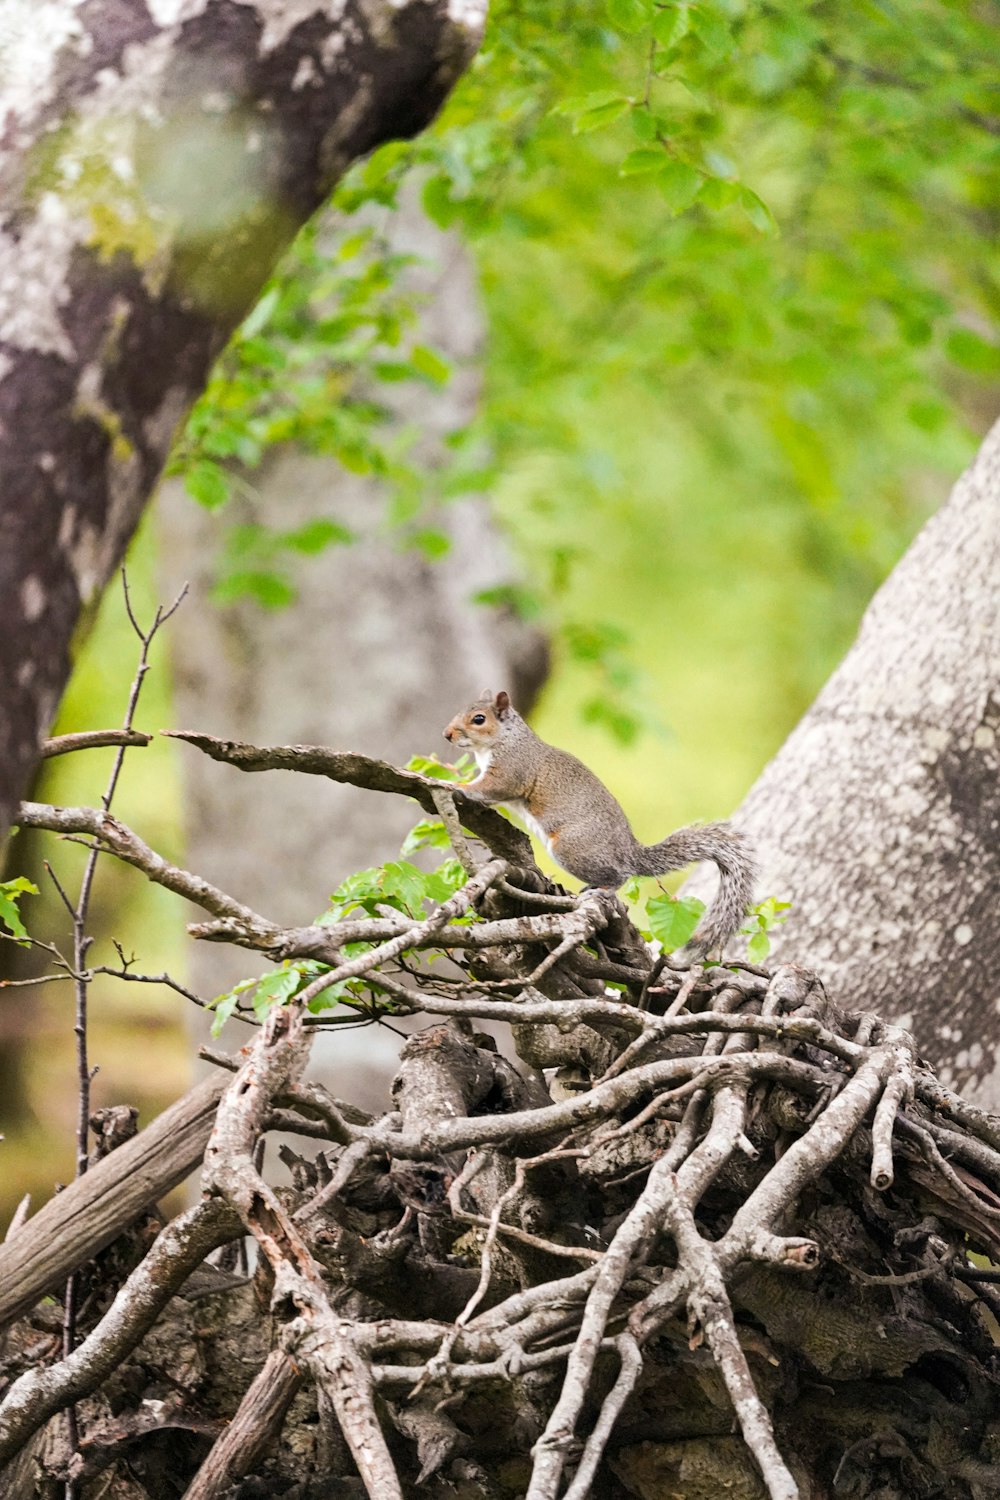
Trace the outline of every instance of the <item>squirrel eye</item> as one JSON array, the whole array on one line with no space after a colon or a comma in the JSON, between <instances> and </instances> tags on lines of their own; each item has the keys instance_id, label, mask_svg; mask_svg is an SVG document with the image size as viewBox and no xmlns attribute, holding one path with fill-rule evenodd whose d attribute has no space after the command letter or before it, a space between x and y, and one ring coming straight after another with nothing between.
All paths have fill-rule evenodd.
<instances>
[{"instance_id":1,"label":"squirrel eye","mask_svg":"<svg viewBox=\"0 0 1000 1500\"><path fill-rule=\"evenodd\" d=\"M486 721L485 715L481 714L477 714L473 716L471 721L473 725L483 725Z\"/></svg>"}]
</instances>

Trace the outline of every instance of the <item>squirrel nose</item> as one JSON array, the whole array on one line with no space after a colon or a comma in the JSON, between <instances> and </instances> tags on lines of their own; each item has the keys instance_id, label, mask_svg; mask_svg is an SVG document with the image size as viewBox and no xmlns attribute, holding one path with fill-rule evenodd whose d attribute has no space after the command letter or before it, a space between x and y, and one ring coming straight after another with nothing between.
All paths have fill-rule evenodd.
<instances>
[{"instance_id":1,"label":"squirrel nose","mask_svg":"<svg viewBox=\"0 0 1000 1500\"><path fill-rule=\"evenodd\" d=\"M450 727L443 730L443 737L451 743L453 731Z\"/></svg>"}]
</instances>

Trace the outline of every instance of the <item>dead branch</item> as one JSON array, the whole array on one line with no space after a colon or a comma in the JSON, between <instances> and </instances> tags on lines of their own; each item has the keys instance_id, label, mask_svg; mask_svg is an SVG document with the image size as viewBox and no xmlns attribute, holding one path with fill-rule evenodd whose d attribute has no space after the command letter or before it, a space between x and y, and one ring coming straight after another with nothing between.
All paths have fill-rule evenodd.
<instances>
[{"instance_id":1,"label":"dead branch","mask_svg":"<svg viewBox=\"0 0 1000 1500\"><path fill-rule=\"evenodd\" d=\"M375 791L399 794L413 798L430 814L438 813L433 796L443 788L454 795L462 822L498 854L513 864L530 869L534 863L528 838L495 812L462 795L461 788L355 753L337 752L322 746L289 746L261 747L221 739L207 734L184 731L161 731L166 735L191 744L208 756L245 772L288 770L323 776L335 781Z\"/></svg>"},{"instance_id":2,"label":"dead branch","mask_svg":"<svg viewBox=\"0 0 1000 1500\"><path fill-rule=\"evenodd\" d=\"M257 1459L263 1455L279 1430L292 1400L302 1383L302 1375L283 1351L274 1349L245 1394L232 1421L218 1440L183 1496L183 1500L216 1500L230 1493L233 1485L252 1469Z\"/></svg>"},{"instance_id":3,"label":"dead branch","mask_svg":"<svg viewBox=\"0 0 1000 1500\"><path fill-rule=\"evenodd\" d=\"M239 923L244 930L260 934L274 932L273 925L201 878L172 865L157 854L129 828L112 814L92 808L65 808L25 801L19 808L17 826L38 828L64 834L86 834L96 840L101 848L143 872L147 878L217 915Z\"/></svg>"},{"instance_id":4,"label":"dead branch","mask_svg":"<svg viewBox=\"0 0 1000 1500\"><path fill-rule=\"evenodd\" d=\"M274 1278L274 1301L296 1314L286 1325L282 1342L286 1353L306 1366L328 1395L371 1500L403 1500L394 1465L374 1412L372 1372L351 1339L349 1325L333 1314L318 1267L296 1224L256 1170L253 1151L265 1118L278 1096L297 1085L308 1059L309 1035L297 1010L275 1010L252 1047L248 1059L224 1095L205 1157L204 1188L236 1207L270 1265Z\"/></svg>"},{"instance_id":5,"label":"dead branch","mask_svg":"<svg viewBox=\"0 0 1000 1500\"><path fill-rule=\"evenodd\" d=\"M106 730L77 732L48 738L43 741L40 753L41 758L50 758L84 749L108 747L146 747L152 740L152 736L132 729L110 729Z\"/></svg>"},{"instance_id":6,"label":"dead branch","mask_svg":"<svg viewBox=\"0 0 1000 1500\"><path fill-rule=\"evenodd\" d=\"M133 1350L182 1283L213 1249L231 1239L238 1230L239 1220L227 1204L202 1203L165 1227L146 1257L122 1287L106 1315L84 1341L52 1367L35 1366L14 1382L0 1406L0 1466L10 1460L48 1418L92 1391Z\"/></svg>"},{"instance_id":7,"label":"dead branch","mask_svg":"<svg viewBox=\"0 0 1000 1500\"><path fill-rule=\"evenodd\" d=\"M226 1080L213 1076L203 1080L130 1141L115 1150L41 1208L0 1249L0 1326L28 1311L41 1296L57 1287L71 1271L99 1253L141 1212L185 1179L200 1163Z\"/></svg>"}]
</instances>

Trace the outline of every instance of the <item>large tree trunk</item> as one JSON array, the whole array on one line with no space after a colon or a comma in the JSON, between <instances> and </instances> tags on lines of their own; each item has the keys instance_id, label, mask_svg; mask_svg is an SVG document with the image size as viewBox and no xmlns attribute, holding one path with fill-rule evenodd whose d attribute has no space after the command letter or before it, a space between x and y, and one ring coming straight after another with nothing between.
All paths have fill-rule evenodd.
<instances>
[{"instance_id":1,"label":"large tree trunk","mask_svg":"<svg viewBox=\"0 0 1000 1500\"><path fill-rule=\"evenodd\" d=\"M483 6L434 0L286 4L276 0L59 0L38 9L25 5L5 20L5 68L0 165L0 634L0 834L1 839L25 787L68 673L72 638L118 562L164 461L176 426L201 389L212 361L249 307L280 252L351 161L387 138L415 133L431 119L477 44Z\"/></svg>"},{"instance_id":2,"label":"large tree trunk","mask_svg":"<svg viewBox=\"0 0 1000 1500\"><path fill-rule=\"evenodd\" d=\"M1000 1036L995 979L1000 943L1000 425L988 435L975 462L872 601L850 653L748 795L737 817L763 852L762 892L792 899L792 912L775 945L781 958L806 960L820 971L841 1003L877 1010L912 1027L920 1045L946 1078L995 1108L1000 1102L1000 1079L993 1056Z\"/></svg>"}]
</instances>

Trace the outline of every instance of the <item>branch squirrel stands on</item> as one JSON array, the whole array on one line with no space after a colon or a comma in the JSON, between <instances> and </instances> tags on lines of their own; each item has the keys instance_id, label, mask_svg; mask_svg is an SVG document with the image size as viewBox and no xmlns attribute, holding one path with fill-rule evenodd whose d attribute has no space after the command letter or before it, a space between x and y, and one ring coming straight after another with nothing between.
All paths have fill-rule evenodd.
<instances>
[{"instance_id":1,"label":"branch squirrel stands on","mask_svg":"<svg viewBox=\"0 0 1000 1500\"><path fill-rule=\"evenodd\" d=\"M485 804L504 804L541 839L552 858L565 870L593 887L616 890L631 876L657 876L705 859L717 864L721 877L717 893L685 951L695 958L722 949L739 928L752 898L757 866L746 838L725 822L681 828L656 845L645 846L637 840L621 806L596 775L576 757L541 740L513 707L507 693L488 691L452 719L443 735L456 748L473 752L480 774L460 790Z\"/></svg>"}]
</instances>

